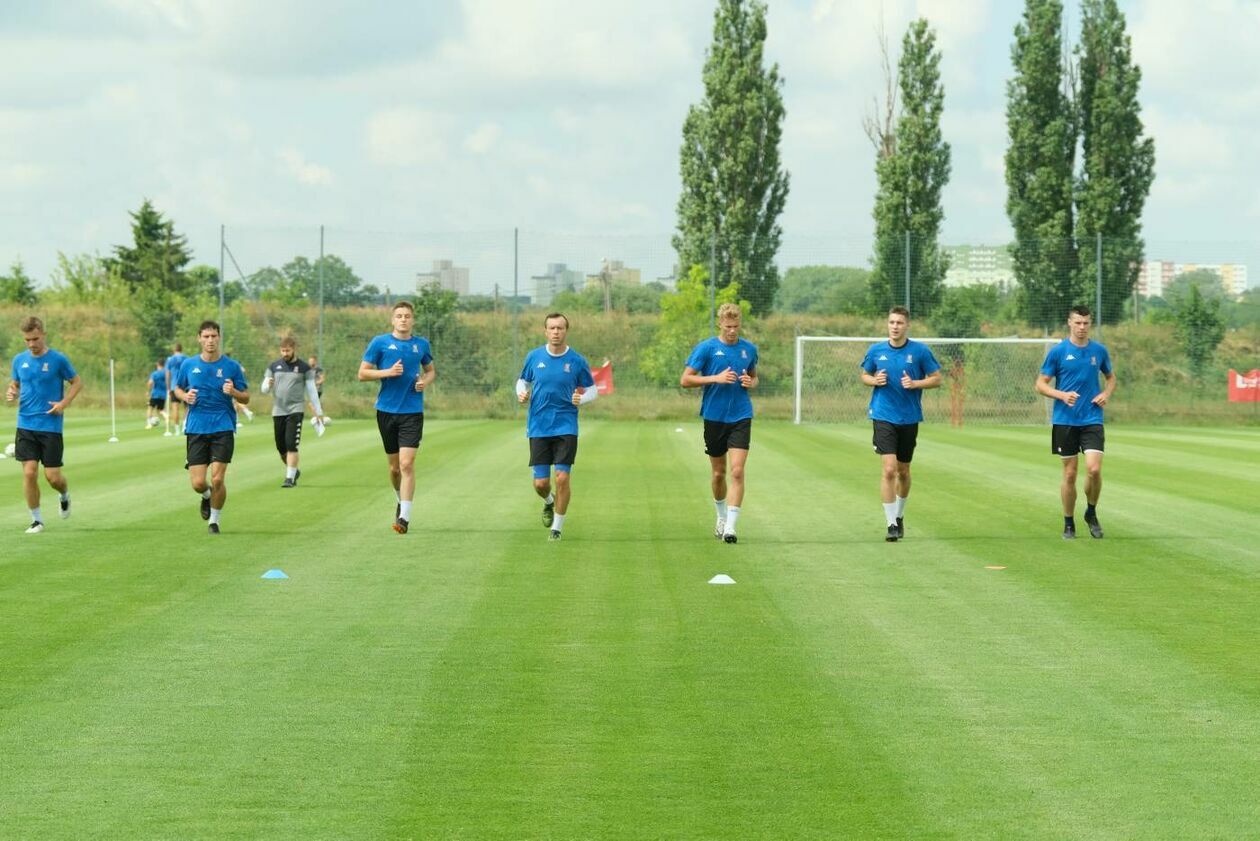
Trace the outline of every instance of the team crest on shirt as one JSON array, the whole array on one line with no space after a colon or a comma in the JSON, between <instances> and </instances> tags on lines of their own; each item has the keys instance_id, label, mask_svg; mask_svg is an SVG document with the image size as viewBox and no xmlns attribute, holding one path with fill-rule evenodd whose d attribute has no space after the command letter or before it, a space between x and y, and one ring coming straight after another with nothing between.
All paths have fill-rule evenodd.
<instances>
[{"instance_id":1,"label":"team crest on shirt","mask_svg":"<svg viewBox=\"0 0 1260 841\"><path fill-rule=\"evenodd\" d=\"M571 371L570 363L565 363L563 369L565 373L570 373Z\"/></svg>"},{"instance_id":2,"label":"team crest on shirt","mask_svg":"<svg viewBox=\"0 0 1260 841\"><path fill-rule=\"evenodd\" d=\"M741 357L747 360L748 356L748 355L746 350L741 350Z\"/></svg>"},{"instance_id":3,"label":"team crest on shirt","mask_svg":"<svg viewBox=\"0 0 1260 841\"><path fill-rule=\"evenodd\" d=\"M1096 356L1091 356L1091 365L1095 367L1098 365L1097 358Z\"/></svg>"},{"instance_id":4,"label":"team crest on shirt","mask_svg":"<svg viewBox=\"0 0 1260 841\"><path fill-rule=\"evenodd\" d=\"M906 362L908 363L912 363L913 361L913 355L908 354L906 357Z\"/></svg>"},{"instance_id":5,"label":"team crest on shirt","mask_svg":"<svg viewBox=\"0 0 1260 841\"><path fill-rule=\"evenodd\" d=\"M412 349L414 353L418 353L418 344L412 344Z\"/></svg>"},{"instance_id":6,"label":"team crest on shirt","mask_svg":"<svg viewBox=\"0 0 1260 841\"><path fill-rule=\"evenodd\" d=\"M48 372L49 370L49 363L45 362L42 366L42 371L44 372Z\"/></svg>"},{"instance_id":7,"label":"team crest on shirt","mask_svg":"<svg viewBox=\"0 0 1260 841\"><path fill-rule=\"evenodd\" d=\"M218 378L222 378L223 376L223 369L219 368L220 369L216 369L216 377Z\"/></svg>"}]
</instances>

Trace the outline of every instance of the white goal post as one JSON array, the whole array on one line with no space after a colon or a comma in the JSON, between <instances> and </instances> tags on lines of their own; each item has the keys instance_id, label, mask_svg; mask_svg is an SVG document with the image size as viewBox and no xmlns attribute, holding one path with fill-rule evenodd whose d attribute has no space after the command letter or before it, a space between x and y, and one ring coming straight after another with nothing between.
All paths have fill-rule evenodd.
<instances>
[{"instance_id":1,"label":"white goal post","mask_svg":"<svg viewBox=\"0 0 1260 841\"><path fill-rule=\"evenodd\" d=\"M1034 384L1047 350L1062 337L1030 338L914 338L929 346L940 363L945 380L940 388L923 392L924 421L949 423L1042 424L1049 422L1051 401L1035 393ZM796 336L794 376L794 422L864 422L871 392L860 380L860 365L870 344L886 341L886 337L826 336Z\"/></svg>"}]
</instances>

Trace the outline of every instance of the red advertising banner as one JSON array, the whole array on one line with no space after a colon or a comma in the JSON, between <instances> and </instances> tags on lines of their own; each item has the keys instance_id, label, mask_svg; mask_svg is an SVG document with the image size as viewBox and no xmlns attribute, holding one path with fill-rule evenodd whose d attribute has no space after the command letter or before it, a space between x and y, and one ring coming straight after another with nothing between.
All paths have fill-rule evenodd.
<instances>
[{"instance_id":1,"label":"red advertising banner","mask_svg":"<svg viewBox=\"0 0 1260 841\"><path fill-rule=\"evenodd\" d=\"M1228 402L1260 402L1260 369L1254 369L1244 375L1230 368L1229 373Z\"/></svg>"},{"instance_id":2,"label":"red advertising banner","mask_svg":"<svg viewBox=\"0 0 1260 841\"><path fill-rule=\"evenodd\" d=\"M601 396L614 393L613 370L611 361L605 360L602 366L592 369L592 375L598 392Z\"/></svg>"}]
</instances>

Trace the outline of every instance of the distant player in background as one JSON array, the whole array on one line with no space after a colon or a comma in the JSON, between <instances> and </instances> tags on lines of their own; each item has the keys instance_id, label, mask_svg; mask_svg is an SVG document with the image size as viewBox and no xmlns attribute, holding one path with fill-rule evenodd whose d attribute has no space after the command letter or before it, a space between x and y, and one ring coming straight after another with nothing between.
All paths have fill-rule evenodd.
<instances>
[{"instance_id":1,"label":"distant player in background","mask_svg":"<svg viewBox=\"0 0 1260 841\"><path fill-rule=\"evenodd\" d=\"M742 506L745 484L745 468L750 444L753 410L749 392L758 385L757 367L758 353L755 345L740 336L741 312L737 304L727 303L718 308L718 335L697 344L690 354L680 380L682 388L703 388L700 414L704 420L705 451L711 462L711 486L716 513L715 537L732 544L737 542L736 525Z\"/></svg>"},{"instance_id":2,"label":"distant player in background","mask_svg":"<svg viewBox=\"0 0 1260 841\"><path fill-rule=\"evenodd\" d=\"M570 474L577 455L578 441L578 406L594 401L599 396L587 360L567 345L568 319L556 311L544 317L544 333L547 343L527 353L516 387L519 403L529 403L526 433L528 437L535 492L544 500L542 523L550 529L549 540L560 541L571 495ZM551 481L553 465L555 473L554 494Z\"/></svg>"},{"instance_id":3,"label":"distant player in background","mask_svg":"<svg viewBox=\"0 0 1260 841\"><path fill-rule=\"evenodd\" d=\"M237 429L241 430L241 425L239 421L239 414L244 414L247 421L252 422L254 417L253 411L248 408L248 406L238 401L234 400L233 403L233 410L238 413ZM242 372L244 372L243 364L241 367Z\"/></svg>"},{"instance_id":4,"label":"distant player in background","mask_svg":"<svg viewBox=\"0 0 1260 841\"><path fill-rule=\"evenodd\" d=\"M1060 492L1064 516L1063 539L1075 539L1074 511L1077 497L1076 485L1080 452L1085 454L1087 473L1085 491L1087 502L1084 517L1092 538L1100 539L1104 536L1096 511L1102 486L1101 471L1105 443L1103 409L1116 387L1116 379L1107 348L1089 338L1092 316L1089 307L1077 306L1071 309L1067 320L1069 336L1048 351L1035 384L1036 392L1054 400L1052 416L1052 452L1062 458L1063 470ZM1100 374L1106 383L1100 388Z\"/></svg>"},{"instance_id":5,"label":"distant player in background","mask_svg":"<svg viewBox=\"0 0 1260 841\"><path fill-rule=\"evenodd\" d=\"M31 522L26 534L37 534L44 531L38 475L39 464L43 464L45 481L60 493L60 516L64 519L70 516L70 499L67 482L61 471L64 451L63 431L65 411L81 391L82 385L80 378L67 358L61 353L47 346L43 322L32 315L19 324L27 350L17 355L12 362L11 379L6 390L6 401L18 403L14 458L22 463L24 495L31 515Z\"/></svg>"},{"instance_id":6,"label":"distant player in background","mask_svg":"<svg viewBox=\"0 0 1260 841\"><path fill-rule=\"evenodd\" d=\"M176 342L173 346L173 353L166 358L165 366L166 374L166 389L170 410L168 414L168 423L174 426L174 434L183 433L182 424L183 403L175 399L173 393L174 386L181 366L187 358L182 351L182 343ZM169 437L173 434L169 425L164 434Z\"/></svg>"},{"instance_id":7,"label":"distant player in background","mask_svg":"<svg viewBox=\"0 0 1260 841\"><path fill-rule=\"evenodd\" d=\"M174 396L190 406L185 427L187 460L186 465L193 490L201 496L201 516L209 522L208 530L211 535L219 535L221 513L227 498L226 471L233 458L236 423L235 403L246 404L250 398L244 372L236 361L220 353L220 328L217 322L206 320L199 327L198 336L201 354L185 359L176 378Z\"/></svg>"},{"instance_id":8,"label":"distant player in background","mask_svg":"<svg viewBox=\"0 0 1260 841\"><path fill-rule=\"evenodd\" d=\"M873 425L873 445L882 462L880 491L887 527L885 541L895 542L905 536L903 515L911 484L911 463L917 443L918 426L922 419L922 390L940 387L942 380L940 365L927 345L908 339L909 313L905 307L893 306L887 315L888 340L874 344L868 350L861 365L861 379L872 391L868 412Z\"/></svg>"},{"instance_id":9,"label":"distant player in background","mask_svg":"<svg viewBox=\"0 0 1260 841\"><path fill-rule=\"evenodd\" d=\"M261 387L262 393L273 393L272 412L276 447L285 466L285 478L281 488L294 488L301 474L299 467L299 451L305 402L309 399L314 409L317 431L322 434L322 409L316 388L314 370L297 356L295 339L289 335L280 339L279 358L268 365Z\"/></svg>"},{"instance_id":10,"label":"distant player in background","mask_svg":"<svg viewBox=\"0 0 1260 841\"><path fill-rule=\"evenodd\" d=\"M308 364L315 374L316 393L322 404L323 387L325 382L325 372L323 368L319 366L317 357L312 356L308 358ZM314 403L311 407L313 415L312 420L313 425L317 419L324 425L332 419L327 416L315 411ZM320 433L322 436L322 429Z\"/></svg>"},{"instance_id":11,"label":"distant player in background","mask_svg":"<svg viewBox=\"0 0 1260 841\"><path fill-rule=\"evenodd\" d=\"M415 486L414 463L423 434L423 391L436 377L430 345L427 339L413 336L414 309L411 303L399 300L394 306L391 317L391 332L375 336L366 348L358 373L359 381L379 381L380 389L376 403L378 427L388 462L391 484L395 490L397 502L393 530L400 534L408 533Z\"/></svg>"},{"instance_id":12,"label":"distant player in background","mask_svg":"<svg viewBox=\"0 0 1260 841\"><path fill-rule=\"evenodd\" d=\"M159 425L167 416L165 409L167 392L166 382L165 359L158 359L155 364L155 370L151 372L147 380L148 392L148 406L146 418L146 428L153 428Z\"/></svg>"}]
</instances>

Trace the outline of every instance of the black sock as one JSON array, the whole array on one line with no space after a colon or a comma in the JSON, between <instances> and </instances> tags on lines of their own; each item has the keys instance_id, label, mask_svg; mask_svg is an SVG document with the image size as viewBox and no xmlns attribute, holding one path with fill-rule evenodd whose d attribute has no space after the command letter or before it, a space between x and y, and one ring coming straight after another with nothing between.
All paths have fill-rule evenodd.
<instances>
[{"instance_id":1,"label":"black sock","mask_svg":"<svg viewBox=\"0 0 1260 841\"><path fill-rule=\"evenodd\" d=\"M1096 506L1093 504L1088 504L1085 513L1085 517L1088 519L1096 516Z\"/></svg>"},{"instance_id":2,"label":"black sock","mask_svg":"<svg viewBox=\"0 0 1260 841\"><path fill-rule=\"evenodd\" d=\"M1070 528L1074 529L1074 516L1064 516L1064 525L1065 529Z\"/></svg>"}]
</instances>

